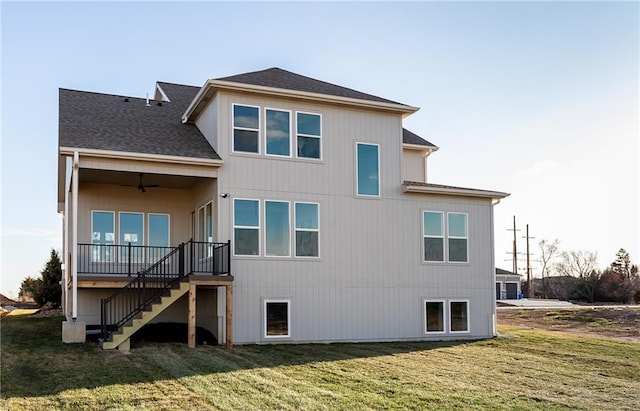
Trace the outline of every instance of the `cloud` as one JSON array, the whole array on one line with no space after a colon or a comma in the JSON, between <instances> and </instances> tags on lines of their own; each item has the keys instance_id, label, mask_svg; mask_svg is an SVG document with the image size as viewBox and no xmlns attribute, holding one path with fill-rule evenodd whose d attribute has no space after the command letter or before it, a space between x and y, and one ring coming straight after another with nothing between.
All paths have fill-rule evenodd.
<instances>
[{"instance_id":1,"label":"cloud","mask_svg":"<svg viewBox=\"0 0 640 411\"><path fill-rule=\"evenodd\" d=\"M24 228L6 227L2 227L2 237L22 237L41 238L45 238L49 240L56 241L61 241L62 237L61 231L55 231L37 228Z\"/></svg>"},{"instance_id":2,"label":"cloud","mask_svg":"<svg viewBox=\"0 0 640 411\"><path fill-rule=\"evenodd\" d=\"M543 162L539 162L528 168L519 170L516 172L520 175L531 176L539 176L548 172L558 167L558 163L549 161L545 161Z\"/></svg>"}]
</instances>

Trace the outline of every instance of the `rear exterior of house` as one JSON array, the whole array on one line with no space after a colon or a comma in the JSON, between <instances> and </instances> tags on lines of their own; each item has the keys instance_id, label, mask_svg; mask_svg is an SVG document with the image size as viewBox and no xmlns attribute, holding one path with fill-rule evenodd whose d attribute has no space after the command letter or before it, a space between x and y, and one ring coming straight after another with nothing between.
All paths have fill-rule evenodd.
<instances>
[{"instance_id":1,"label":"rear exterior of house","mask_svg":"<svg viewBox=\"0 0 640 411\"><path fill-rule=\"evenodd\" d=\"M402 127L402 120L417 108L274 68L208 81L200 88L158 82L153 100L60 90L60 138L59 211L64 214L64 303L68 327L101 325L109 348L128 343L128 337L147 322L189 322L190 333L196 325L211 331L220 342L237 343L372 341L483 338L495 335L495 269L493 259L493 207L506 193L438 185L427 182L427 158L439 148Z\"/></svg>"}]
</instances>

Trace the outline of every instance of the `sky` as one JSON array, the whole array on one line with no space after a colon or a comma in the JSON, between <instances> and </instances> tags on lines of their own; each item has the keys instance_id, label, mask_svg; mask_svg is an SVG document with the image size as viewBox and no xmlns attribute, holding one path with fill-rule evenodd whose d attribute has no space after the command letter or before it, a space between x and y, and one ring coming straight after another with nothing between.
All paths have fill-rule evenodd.
<instances>
[{"instance_id":1,"label":"sky","mask_svg":"<svg viewBox=\"0 0 640 411\"><path fill-rule=\"evenodd\" d=\"M639 146L640 4L636 2L420 2L396 3L368 2L332 3L108 2L1 2L1 25L1 197L0 292L14 298L24 277L40 275L52 248L61 250L62 217L56 213L58 87L140 97L153 93L156 80L200 86L208 79L277 67L421 108L405 120L405 127L441 148L429 157L428 182L502 191L512 194L495 207L495 242L496 266L511 269L512 219L516 215L519 252L525 250L525 224L529 225L531 260L537 259L538 241L558 239L563 250L597 251L599 267L609 266L619 248L625 248L635 264L640 262Z\"/></svg>"}]
</instances>

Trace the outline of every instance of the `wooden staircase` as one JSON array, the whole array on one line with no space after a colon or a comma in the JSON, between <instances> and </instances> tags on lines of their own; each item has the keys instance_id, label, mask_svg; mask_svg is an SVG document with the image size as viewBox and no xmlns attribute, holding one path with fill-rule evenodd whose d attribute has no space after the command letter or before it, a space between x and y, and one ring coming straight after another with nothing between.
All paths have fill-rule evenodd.
<instances>
[{"instance_id":1,"label":"wooden staircase","mask_svg":"<svg viewBox=\"0 0 640 411\"><path fill-rule=\"evenodd\" d=\"M149 309L142 311L122 326L115 332L110 335L108 339L102 342L102 348L108 350L118 348L123 351L129 351L130 345L130 338L132 335L184 295L189 291L189 281L181 281L177 283L163 295L159 297L159 300L150 305Z\"/></svg>"}]
</instances>

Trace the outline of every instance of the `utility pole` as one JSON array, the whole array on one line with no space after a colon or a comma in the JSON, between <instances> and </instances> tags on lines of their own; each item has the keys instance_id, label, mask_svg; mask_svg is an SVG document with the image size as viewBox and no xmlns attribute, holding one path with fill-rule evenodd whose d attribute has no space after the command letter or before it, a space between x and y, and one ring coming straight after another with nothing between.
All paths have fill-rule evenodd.
<instances>
[{"instance_id":1,"label":"utility pole","mask_svg":"<svg viewBox=\"0 0 640 411\"><path fill-rule=\"evenodd\" d=\"M517 249L516 232L521 230L517 229L516 228L516 218L517 217L513 216L513 228L511 229L507 229L507 231L513 231L513 247L512 252L513 258L512 262L513 262L512 268L513 272L517 274Z\"/></svg>"},{"instance_id":2,"label":"utility pole","mask_svg":"<svg viewBox=\"0 0 640 411\"><path fill-rule=\"evenodd\" d=\"M529 243L529 239L534 239L534 237L530 237L529 234L529 226L530 225L526 224L526 237L525 237L527 241L526 245L527 267L527 298L531 298L531 291L533 287L532 288L531 277L530 256Z\"/></svg>"}]
</instances>

